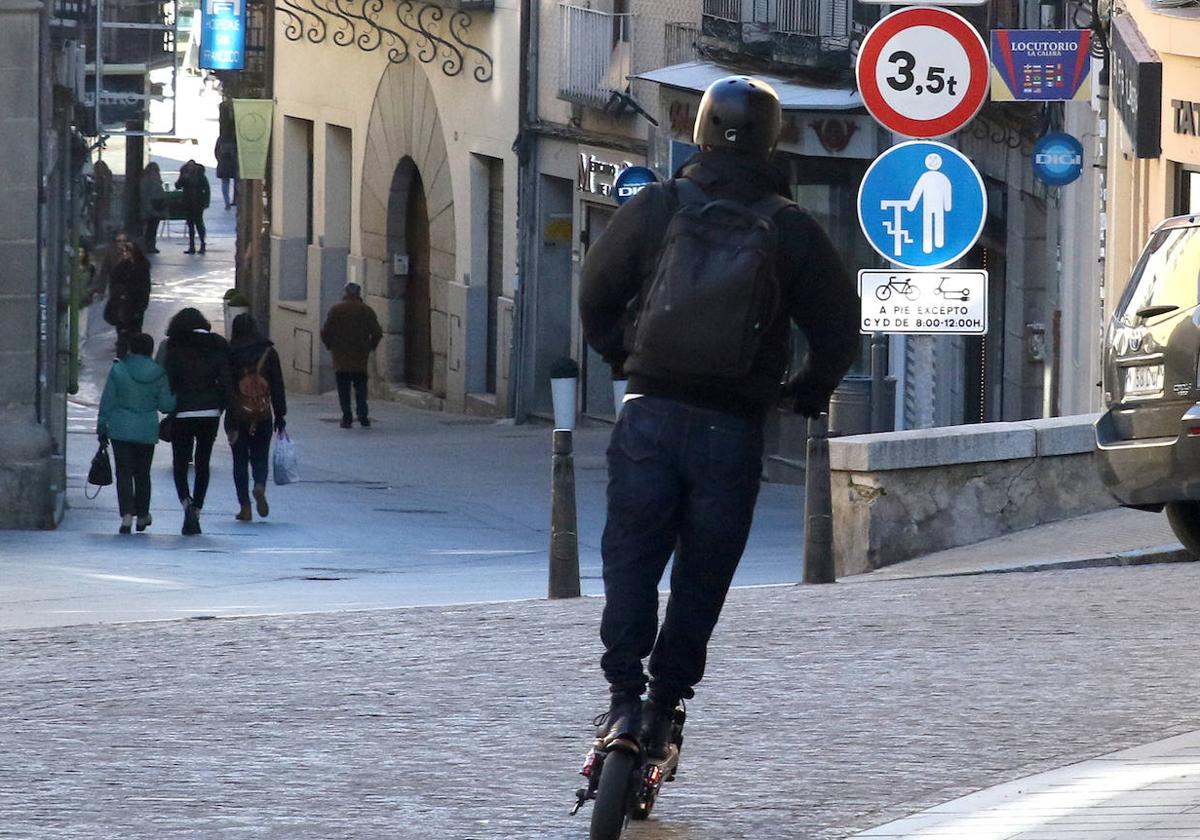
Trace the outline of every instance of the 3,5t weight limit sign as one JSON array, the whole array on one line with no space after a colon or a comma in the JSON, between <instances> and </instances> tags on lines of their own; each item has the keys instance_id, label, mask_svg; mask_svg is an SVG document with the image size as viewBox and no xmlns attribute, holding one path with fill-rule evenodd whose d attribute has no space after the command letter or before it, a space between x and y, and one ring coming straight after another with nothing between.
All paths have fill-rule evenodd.
<instances>
[{"instance_id":1,"label":"3,5t weight limit sign","mask_svg":"<svg viewBox=\"0 0 1200 840\"><path fill-rule=\"evenodd\" d=\"M986 46L977 31L961 16L941 8L920 7L902 9L883 18L868 33L860 49L856 65L857 80L864 103L874 118L887 128L901 135L918 138L934 138L952 134L972 119L986 100L990 70Z\"/></svg>"}]
</instances>

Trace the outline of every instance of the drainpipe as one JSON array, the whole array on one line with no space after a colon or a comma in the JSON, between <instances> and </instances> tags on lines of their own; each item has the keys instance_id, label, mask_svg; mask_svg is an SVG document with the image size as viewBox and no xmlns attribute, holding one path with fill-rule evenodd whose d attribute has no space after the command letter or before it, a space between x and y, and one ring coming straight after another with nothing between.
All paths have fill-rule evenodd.
<instances>
[{"instance_id":1,"label":"drainpipe","mask_svg":"<svg viewBox=\"0 0 1200 840\"><path fill-rule=\"evenodd\" d=\"M538 230L538 140L535 128L538 121L539 20L540 0L520 0L519 130L514 146L518 161L518 267L514 295L514 321L509 374L508 403L511 414L518 423L524 422L528 413L527 382L533 357L531 344L533 337L531 310L535 305L537 246L539 238L533 234Z\"/></svg>"}]
</instances>

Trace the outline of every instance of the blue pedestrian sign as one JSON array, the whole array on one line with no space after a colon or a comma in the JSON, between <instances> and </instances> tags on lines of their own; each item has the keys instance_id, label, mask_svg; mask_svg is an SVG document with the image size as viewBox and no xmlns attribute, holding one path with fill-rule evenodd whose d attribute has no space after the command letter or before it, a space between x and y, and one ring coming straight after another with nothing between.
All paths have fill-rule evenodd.
<instances>
[{"instance_id":1,"label":"blue pedestrian sign","mask_svg":"<svg viewBox=\"0 0 1200 840\"><path fill-rule=\"evenodd\" d=\"M939 142L919 140L901 143L888 149L871 164L863 178L858 195L858 210L860 225L870 245L889 262L912 269L940 268L956 261L968 252L981 234L987 213L986 194L981 176L967 157L954 148Z\"/></svg>"}]
</instances>

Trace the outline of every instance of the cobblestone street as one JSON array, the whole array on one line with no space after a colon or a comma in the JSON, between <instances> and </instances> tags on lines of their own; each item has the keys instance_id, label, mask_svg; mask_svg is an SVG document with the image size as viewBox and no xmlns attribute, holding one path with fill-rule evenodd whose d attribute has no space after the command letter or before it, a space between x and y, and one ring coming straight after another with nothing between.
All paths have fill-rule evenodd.
<instances>
[{"instance_id":1,"label":"cobblestone street","mask_svg":"<svg viewBox=\"0 0 1200 840\"><path fill-rule=\"evenodd\" d=\"M0 838L262 837L267 838L583 838L589 816L567 817L593 716L605 703L596 665L600 599L7 631L1 683ZM651 822L629 829L634 839L839 838L985 786L1200 727L1193 686L1200 658L1191 627L1199 566L1173 566L734 590L690 718L680 782L667 788Z\"/></svg>"}]
</instances>

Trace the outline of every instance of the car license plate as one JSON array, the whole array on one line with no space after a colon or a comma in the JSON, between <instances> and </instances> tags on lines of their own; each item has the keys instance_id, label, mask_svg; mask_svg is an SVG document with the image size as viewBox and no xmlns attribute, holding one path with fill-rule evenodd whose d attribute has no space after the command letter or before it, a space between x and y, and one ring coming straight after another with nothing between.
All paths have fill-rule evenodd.
<instances>
[{"instance_id":1,"label":"car license plate","mask_svg":"<svg viewBox=\"0 0 1200 840\"><path fill-rule=\"evenodd\" d=\"M1164 365L1154 365L1129 367L1125 369L1125 387L1124 391L1127 396L1155 394L1162 391L1164 379Z\"/></svg>"}]
</instances>

